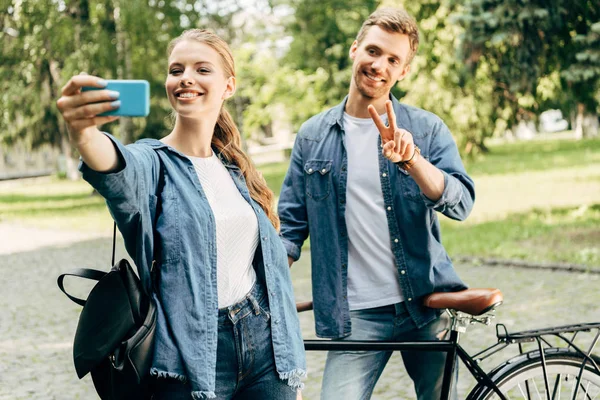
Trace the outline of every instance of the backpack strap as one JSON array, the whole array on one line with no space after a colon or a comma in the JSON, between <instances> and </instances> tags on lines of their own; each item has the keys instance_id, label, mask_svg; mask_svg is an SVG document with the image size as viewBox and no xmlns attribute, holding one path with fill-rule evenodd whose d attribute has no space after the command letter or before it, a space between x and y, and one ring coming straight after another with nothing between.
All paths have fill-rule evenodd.
<instances>
[{"instance_id":1,"label":"backpack strap","mask_svg":"<svg viewBox=\"0 0 600 400\"><path fill-rule=\"evenodd\" d=\"M156 281L158 278L158 271L156 267L155 269L158 250L157 251L158 235L156 229L156 225L159 215L162 210L161 193L165 184L164 171L159 157L159 177L156 191L157 203L154 221L152 226L154 235L154 248L153 261L150 270L150 274L152 286L151 290L155 290ZM71 295L64 289L64 277L71 276L98 281L104 277L108 272L101 271L95 269L79 268L70 272L59 275L57 282L58 287L67 297L78 305L85 306L86 300L81 299ZM116 244L116 234L117 226L115 221L113 224L113 233L112 250L111 265L115 266Z\"/></svg>"}]
</instances>

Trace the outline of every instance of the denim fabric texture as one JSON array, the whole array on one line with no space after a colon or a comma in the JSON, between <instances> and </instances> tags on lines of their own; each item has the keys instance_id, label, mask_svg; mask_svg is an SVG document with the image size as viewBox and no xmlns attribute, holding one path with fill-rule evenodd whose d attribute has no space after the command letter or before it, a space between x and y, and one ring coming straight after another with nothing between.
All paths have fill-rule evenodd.
<instances>
[{"instance_id":1,"label":"denim fabric texture","mask_svg":"<svg viewBox=\"0 0 600 400\"><path fill-rule=\"evenodd\" d=\"M188 382L194 399L215 398L215 373L217 365L218 321L215 220L192 163L185 155L155 139L144 139L126 147L107 133L113 142L121 161L121 169L111 173L100 173L92 170L83 163L80 167L84 177L106 200L109 209L124 239L126 249L136 265L146 291L151 289L151 265L155 257L158 270L158 290L152 294L157 302L158 316L154 358L151 375ZM300 378L306 375L305 357L285 249L277 232L258 203L251 199L243 174L237 166L222 160L241 194L253 208L257 216L259 231L259 244L254 260L257 280L266 286L271 315L270 324L276 369L279 376L295 389L302 386ZM161 193L156 193L160 173L164 174L164 183ZM162 203L162 210L153 228L158 200Z\"/></svg>"},{"instance_id":2,"label":"denim fabric texture","mask_svg":"<svg viewBox=\"0 0 600 400\"><path fill-rule=\"evenodd\" d=\"M216 388L215 393L217 399L253 400L257 399L274 400L296 400L296 392L280 379L276 372L269 324L271 316L269 310L266 292L258 282L250 294L237 304L219 310L216 380ZM153 400L191 400L191 390L188 384L175 380L157 380L155 386Z\"/></svg>"},{"instance_id":3,"label":"denim fabric texture","mask_svg":"<svg viewBox=\"0 0 600 400\"><path fill-rule=\"evenodd\" d=\"M328 353L324 373L321 400L370 400L374 388L392 354L392 351L332 351ZM446 313L419 329L410 318L404 302L396 304L369 309L350 311L353 327L352 334L342 340L395 341L433 341L445 339L450 327L450 320ZM445 352L401 351L402 357L406 370L413 381L418 400L440 400L446 356ZM455 383L449 400L457 400L457 392ZM454 378L456 383L458 367Z\"/></svg>"},{"instance_id":4,"label":"denim fabric texture","mask_svg":"<svg viewBox=\"0 0 600 400\"><path fill-rule=\"evenodd\" d=\"M282 187L278 208L281 221L281 233L288 255L297 260L304 242L310 234L313 299L317 335L326 338L341 338L351 334L351 321L347 297L348 237L345 219L347 172L347 158L344 142L343 115L347 97L341 104L310 119L302 125L292 151L291 162ZM397 126L412 133L415 143L421 150L422 156L443 172L445 188L440 199L434 202L424 196L411 176L399 167L385 158L378 148L380 178L391 240L390 244L398 270L401 288L410 316L417 327L422 327L437 317L437 311L422 306L422 296L435 292L456 291L467 288L454 270L451 260L441 243L440 227L436 211L456 220L464 220L470 213L475 198L474 183L465 170L451 134L440 118L427 111L401 104L391 95Z\"/></svg>"}]
</instances>

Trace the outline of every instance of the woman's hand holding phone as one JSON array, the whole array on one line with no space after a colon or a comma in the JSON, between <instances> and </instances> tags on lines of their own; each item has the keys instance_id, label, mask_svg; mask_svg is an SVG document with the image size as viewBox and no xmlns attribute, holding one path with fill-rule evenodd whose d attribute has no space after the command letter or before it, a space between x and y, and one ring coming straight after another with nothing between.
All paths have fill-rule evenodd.
<instances>
[{"instance_id":1,"label":"woman's hand holding phone","mask_svg":"<svg viewBox=\"0 0 600 400\"><path fill-rule=\"evenodd\" d=\"M118 116L100 116L99 114L119 108L120 104L119 100L119 93L115 91L101 90L107 86L107 81L97 77L89 75L80 74L72 77L62 89L62 95L57 101L57 105L67 125L71 142L74 146L79 147L90 139L94 134L99 133L98 128L100 126L118 119ZM82 87L91 87L101 89L99 90L82 91Z\"/></svg>"},{"instance_id":2,"label":"woman's hand holding phone","mask_svg":"<svg viewBox=\"0 0 600 400\"><path fill-rule=\"evenodd\" d=\"M62 95L57 101L57 105L67 125L71 144L77 148L84 162L92 169L99 172L109 172L119 168L119 159L115 148L110 139L98 130L99 126L118 119L118 115L104 116L98 115L119 108L119 93L104 89L107 85L107 81L94 76L81 74L72 77L62 89ZM101 90L81 91L85 87L93 87Z\"/></svg>"}]
</instances>

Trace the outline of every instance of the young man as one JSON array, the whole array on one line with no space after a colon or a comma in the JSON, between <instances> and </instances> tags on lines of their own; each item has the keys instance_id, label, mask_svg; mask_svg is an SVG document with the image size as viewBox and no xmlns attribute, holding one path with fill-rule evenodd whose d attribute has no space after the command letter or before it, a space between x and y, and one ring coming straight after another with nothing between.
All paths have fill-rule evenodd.
<instances>
[{"instance_id":1,"label":"young man","mask_svg":"<svg viewBox=\"0 0 600 400\"><path fill-rule=\"evenodd\" d=\"M407 75L419 41L416 23L405 11L397 9L380 9L371 15L363 25L349 52L354 65L349 94L341 104L308 120L299 131L279 202L281 232L291 263L299 258L302 244L310 233L314 308L317 336L339 340L440 340L448 328L448 320L435 311L422 306L422 297L433 292L463 290L465 286L455 272L450 259L441 243L437 211L455 220L464 220L473 208L474 184L466 173L451 134L440 118L426 111L401 104L390 93L390 89ZM322 400L369 399L391 353L381 352L329 352L323 379ZM404 364L415 385L418 399L440 399L445 354L433 352L402 352Z\"/></svg>"}]
</instances>

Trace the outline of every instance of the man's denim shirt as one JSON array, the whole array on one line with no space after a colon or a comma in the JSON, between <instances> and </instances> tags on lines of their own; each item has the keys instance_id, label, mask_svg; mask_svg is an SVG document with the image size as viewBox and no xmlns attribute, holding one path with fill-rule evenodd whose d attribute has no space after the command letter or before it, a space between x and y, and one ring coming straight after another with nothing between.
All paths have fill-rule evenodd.
<instances>
[{"instance_id":1,"label":"man's denim shirt","mask_svg":"<svg viewBox=\"0 0 600 400\"><path fill-rule=\"evenodd\" d=\"M296 261L300 256L301 248L310 232L313 298L317 336L328 338L340 338L350 335L351 328L347 290L348 239L345 217L347 173L347 156L343 138L345 133L342 122L347 97L341 104L308 120L300 129L292 153L291 162L281 192L279 203L279 213L281 221L281 233L288 255ZM446 125L435 115L420 109L401 104L391 96L398 126L412 133L415 144L420 148L422 156L443 172L445 188L440 199L434 202L425 197L412 177L384 157L378 148L380 178L391 240L390 244L398 270L402 292L412 320L419 328L434 319L438 312L422 306L422 297L433 292L463 290L466 286L457 275L450 259L441 242L440 229L436 211L456 220L464 220L470 213L474 200L474 183L466 173L454 141Z\"/></svg>"},{"instance_id":2,"label":"man's denim shirt","mask_svg":"<svg viewBox=\"0 0 600 400\"><path fill-rule=\"evenodd\" d=\"M154 256L155 243L153 225L157 204L160 200L162 209L156 220L157 247L155 268L159 268L158 293L153 293L158 307L158 317L154 359L151 374L190 382L194 399L214 397L218 331L217 321L218 313L215 220L192 163L187 157L157 140L144 139L132 145L124 146L108 134L113 142L121 160L122 167L119 171L107 174L95 172L82 163L80 168L84 178L106 199L109 209L123 236L126 248L136 265L145 288L150 289L150 269ZM305 375L305 357L285 249L277 232L258 203L251 199L244 177L238 167L223 161L242 196L251 204L257 216L260 239L254 263L258 279L266 284L270 306L272 337L276 368L281 379L287 379L290 386L297 388L301 386L300 377ZM160 174L165 174L161 193L156 193Z\"/></svg>"}]
</instances>

